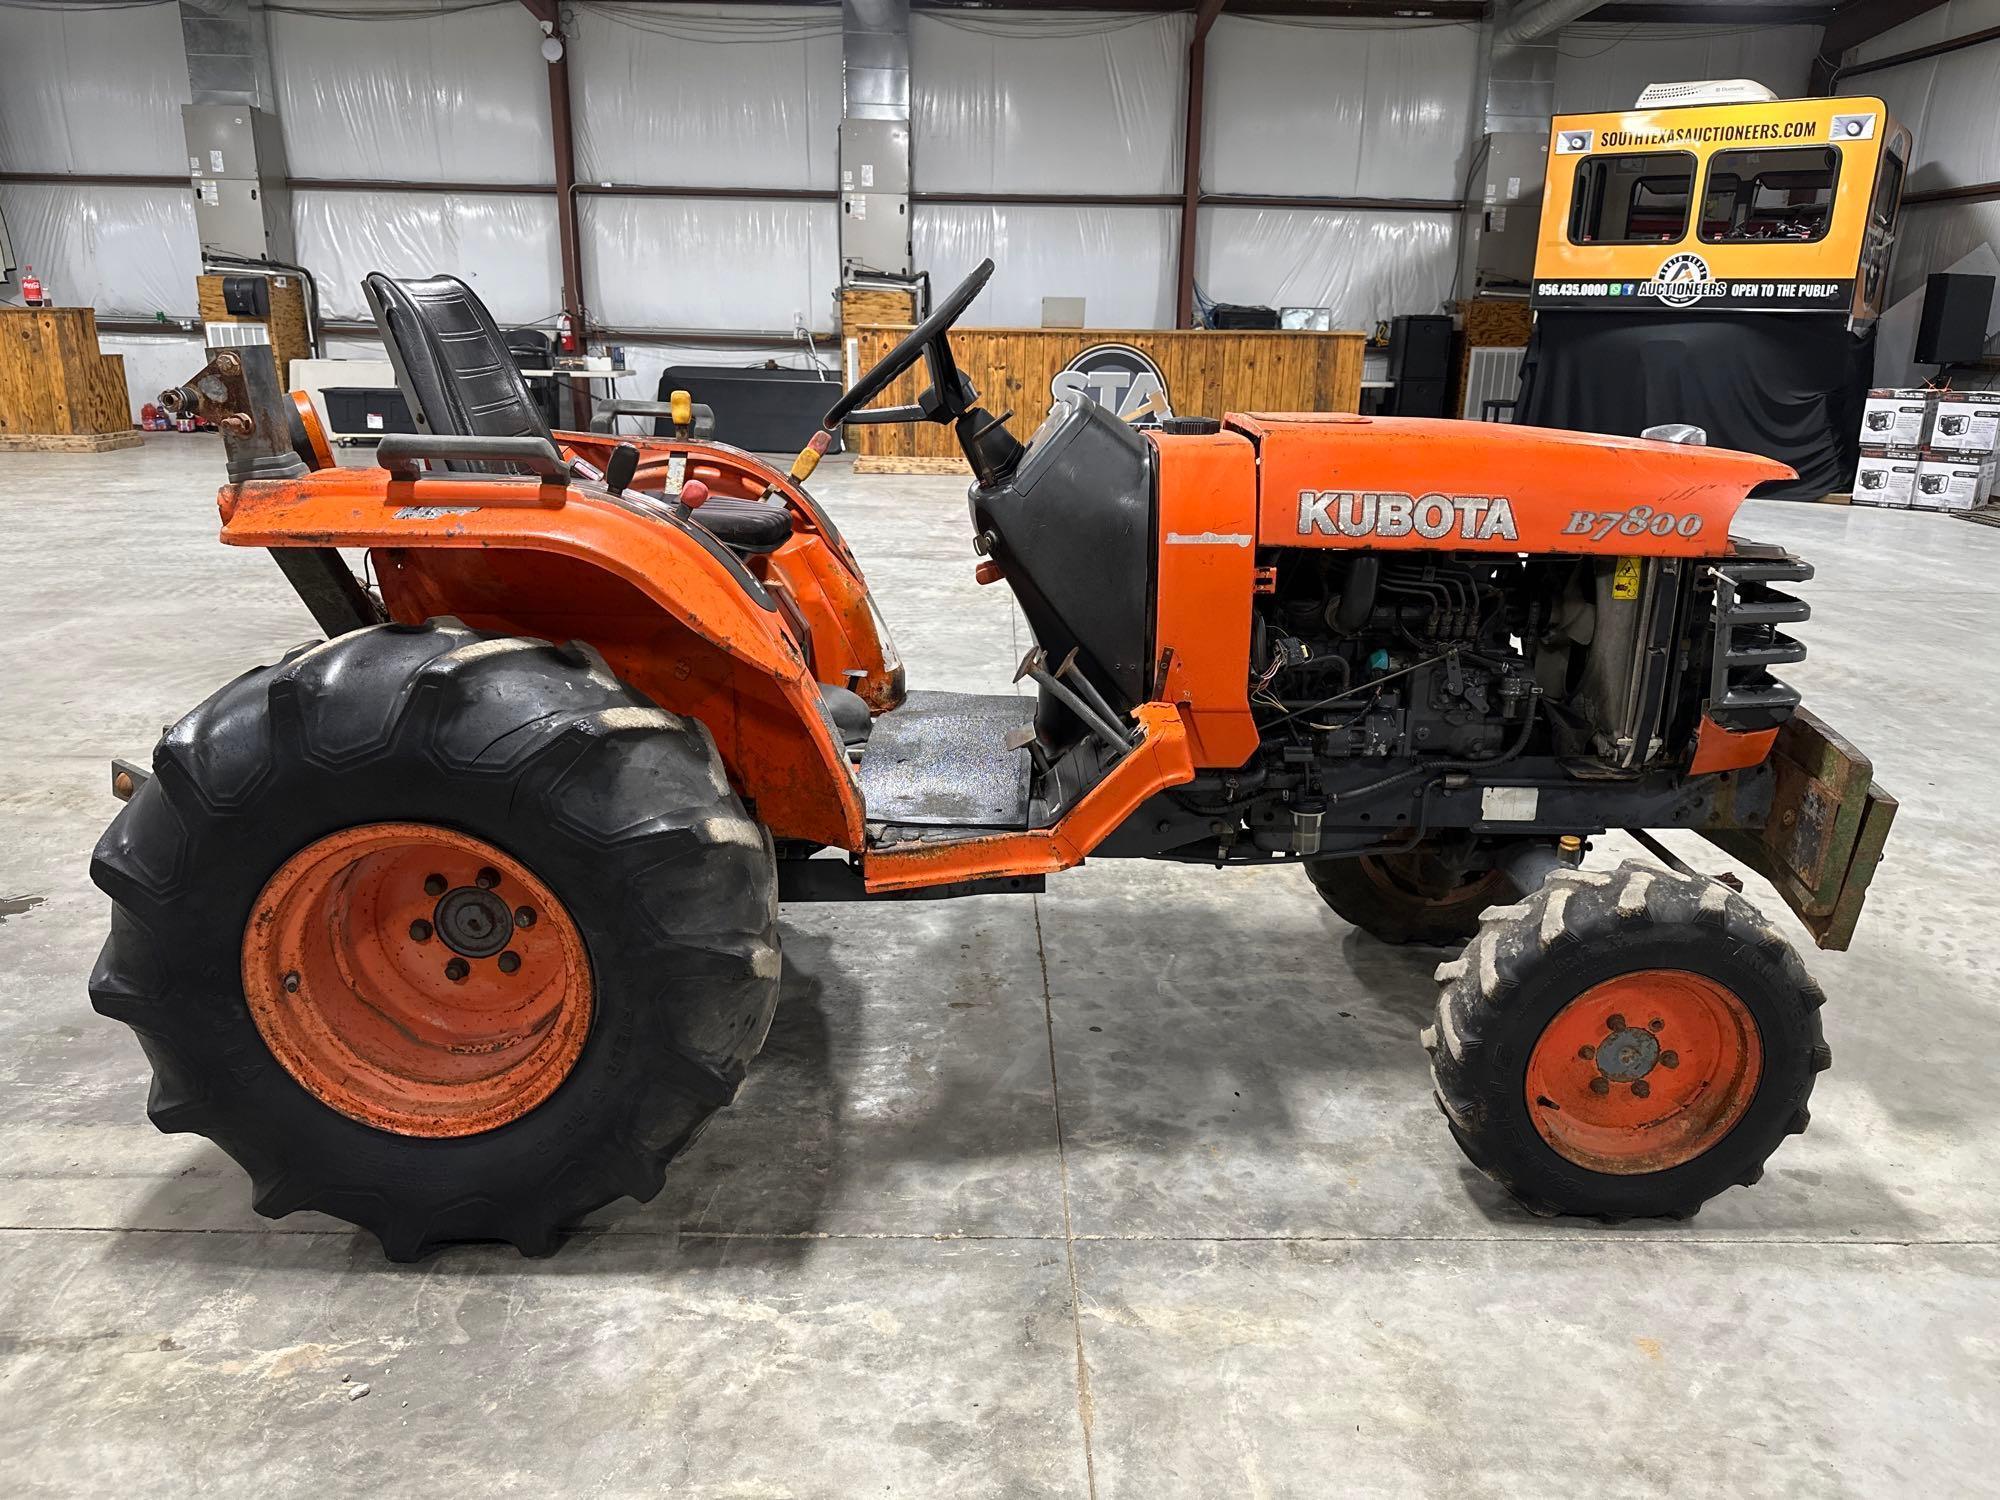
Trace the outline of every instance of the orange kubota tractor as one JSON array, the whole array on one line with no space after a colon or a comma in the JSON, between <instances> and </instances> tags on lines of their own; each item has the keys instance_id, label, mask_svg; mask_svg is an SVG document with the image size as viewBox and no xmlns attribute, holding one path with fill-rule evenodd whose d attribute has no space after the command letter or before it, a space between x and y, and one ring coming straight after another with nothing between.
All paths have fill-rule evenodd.
<instances>
[{"instance_id":1,"label":"orange kubota tractor","mask_svg":"<svg viewBox=\"0 0 2000 1500\"><path fill-rule=\"evenodd\" d=\"M1698 445L1476 424L1327 415L1243 415L1136 430L1085 398L1062 399L1024 446L955 368L948 333L992 271L987 262L839 400L789 475L677 425L642 442L545 430L483 306L455 280L367 284L421 434L383 440L373 469L335 468L305 404L285 398L262 351L223 349L168 404L208 414L225 434L224 543L270 549L328 637L236 679L165 732L148 770L115 768L125 807L97 847L92 874L115 904L92 999L136 1030L156 1073L148 1111L160 1129L207 1134L248 1169L260 1213L316 1208L365 1226L400 1260L448 1240L496 1238L542 1253L579 1217L622 1194L648 1199L758 1052L779 993L778 903L1025 892L1090 857L1150 857L1224 869L1292 863L1347 920L1388 941L1470 944L1446 965L1429 1048L1437 1101L1465 1154L1537 1213L1687 1215L1803 1128L1823 1045L1818 990L1789 944L1734 888L1690 870L1646 830L1697 829L1773 882L1822 946L1845 947L1894 810L1860 755L1813 720L1769 670L1804 653L1782 629L1807 611L1775 586L1811 576L1806 563L1728 534L1738 502L1780 465ZM972 469L970 540L980 580L1012 588L1037 640L1019 669L1032 697L911 692L854 556L803 480L844 421L949 422ZM1628 828L1661 863L1583 868L1589 835ZM865 405L921 359L930 382L914 407ZM365 549L375 584L364 588L338 549Z\"/></svg>"}]
</instances>

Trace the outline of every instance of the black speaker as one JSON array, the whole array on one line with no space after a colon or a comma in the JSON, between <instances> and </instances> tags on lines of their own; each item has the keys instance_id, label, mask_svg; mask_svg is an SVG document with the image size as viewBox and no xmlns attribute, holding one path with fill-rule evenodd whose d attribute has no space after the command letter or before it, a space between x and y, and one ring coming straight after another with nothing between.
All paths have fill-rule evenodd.
<instances>
[{"instance_id":1,"label":"black speaker","mask_svg":"<svg viewBox=\"0 0 2000 1500\"><path fill-rule=\"evenodd\" d=\"M1442 376L1407 376L1396 380L1387 410L1391 415L1419 417L1443 417L1447 415L1449 384Z\"/></svg>"},{"instance_id":2,"label":"black speaker","mask_svg":"<svg viewBox=\"0 0 2000 1500\"><path fill-rule=\"evenodd\" d=\"M1280 328L1280 318L1276 309L1262 306L1227 304L1215 304L1211 310L1211 327L1220 330L1274 330Z\"/></svg>"},{"instance_id":3,"label":"black speaker","mask_svg":"<svg viewBox=\"0 0 2000 1500\"><path fill-rule=\"evenodd\" d=\"M1916 363L1939 365L1973 363L1982 356L1994 290L1994 277L1982 275L1934 273L1927 280L1915 350Z\"/></svg>"},{"instance_id":4,"label":"black speaker","mask_svg":"<svg viewBox=\"0 0 2000 1500\"><path fill-rule=\"evenodd\" d=\"M1401 315L1392 319L1389 358L1389 377L1395 381L1443 379L1449 374L1452 332L1450 316L1440 315Z\"/></svg>"}]
</instances>

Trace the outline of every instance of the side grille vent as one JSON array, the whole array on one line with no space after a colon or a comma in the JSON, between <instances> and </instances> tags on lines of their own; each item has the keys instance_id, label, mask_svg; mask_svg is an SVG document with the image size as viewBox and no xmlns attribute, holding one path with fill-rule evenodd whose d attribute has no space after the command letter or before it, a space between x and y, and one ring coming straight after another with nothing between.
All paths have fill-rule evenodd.
<instances>
[{"instance_id":1,"label":"side grille vent","mask_svg":"<svg viewBox=\"0 0 2000 1500\"><path fill-rule=\"evenodd\" d=\"M1773 548L1742 551L1716 563L1715 644L1710 683L1709 715L1724 729L1738 732L1768 729L1787 720L1801 700L1798 692L1773 676L1770 668L1803 660L1806 647L1779 628L1807 620L1811 606L1773 585L1808 581L1814 574L1811 564Z\"/></svg>"}]
</instances>

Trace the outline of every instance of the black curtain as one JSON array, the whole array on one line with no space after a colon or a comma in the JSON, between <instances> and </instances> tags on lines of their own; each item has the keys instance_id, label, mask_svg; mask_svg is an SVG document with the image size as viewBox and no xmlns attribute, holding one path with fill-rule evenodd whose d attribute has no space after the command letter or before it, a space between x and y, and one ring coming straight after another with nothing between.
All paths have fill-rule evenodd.
<instances>
[{"instance_id":1,"label":"black curtain","mask_svg":"<svg viewBox=\"0 0 2000 1500\"><path fill-rule=\"evenodd\" d=\"M1873 368L1873 331L1851 333L1844 314L1744 312L1669 312L1545 311L1537 315L1524 367L1517 421L1531 425L1631 436L1659 423L1686 422L1705 428L1710 444L1768 456L1796 468L1799 480L1758 490L1761 496L1814 499L1850 487L1858 454L1860 415Z\"/></svg>"}]
</instances>

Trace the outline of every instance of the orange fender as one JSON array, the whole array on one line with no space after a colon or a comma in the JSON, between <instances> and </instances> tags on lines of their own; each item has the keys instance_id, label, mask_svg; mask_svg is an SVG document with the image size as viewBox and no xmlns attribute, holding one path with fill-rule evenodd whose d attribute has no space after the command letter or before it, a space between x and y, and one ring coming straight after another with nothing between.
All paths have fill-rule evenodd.
<instances>
[{"instance_id":1,"label":"orange fender","mask_svg":"<svg viewBox=\"0 0 2000 1500\"><path fill-rule=\"evenodd\" d=\"M617 443L629 442L640 450L633 488L656 493L669 485L669 465L676 456L683 461L683 479L699 479L714 495L742 499L773 499L792 513L794 537L773 553L751 558L747 565L760 580L786 596L810 629L811 666L819 681L851 687L877 715L897 707L904 699L904 674L901 662L871 602L868 586L845 540L811 494L795 480L744 450L715 442L563 432L555 435L566 454L603 467Z\"/></svg>"},{"instance_id":2,"label":"orange fender","mask_svg":"<svg viewBox=\"0 0 2000 1500\"><path fill-rule=\"evenodd\" d=\"M802 645L766 593L687 528L635 512L607 496L521 477L453 475L392 479L385 470L331 469L297 479L226 486L219 494L225 544L250 547L367 548L390 616L405 623L449 614L478 629L588 644L603 654L616 674L663 707L699 720L710 730L733 783L774 836L858 850L864 840L861 789L824 709Z\"/></svg>"}]
</instances>

